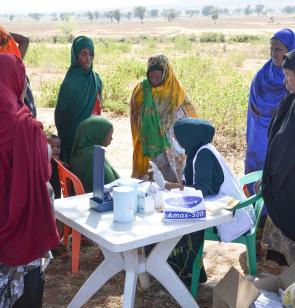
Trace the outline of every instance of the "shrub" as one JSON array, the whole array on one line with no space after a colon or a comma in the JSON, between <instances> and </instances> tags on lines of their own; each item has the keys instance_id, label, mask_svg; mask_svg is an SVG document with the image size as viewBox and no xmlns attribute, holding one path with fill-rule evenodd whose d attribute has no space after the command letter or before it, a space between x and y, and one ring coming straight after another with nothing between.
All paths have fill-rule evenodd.
<instances>
[{"instance_id":1,"label":"shrub","mask_svg":"<svg viewBox=\"0 0 295 308\"><path fill-rule=\"evenodd\" d=\"M205 32L201 34L200 38L200 42L203 43L216 43L225 42L225 35L223 33L211 32Z\"/></svg>"}]
</instances>

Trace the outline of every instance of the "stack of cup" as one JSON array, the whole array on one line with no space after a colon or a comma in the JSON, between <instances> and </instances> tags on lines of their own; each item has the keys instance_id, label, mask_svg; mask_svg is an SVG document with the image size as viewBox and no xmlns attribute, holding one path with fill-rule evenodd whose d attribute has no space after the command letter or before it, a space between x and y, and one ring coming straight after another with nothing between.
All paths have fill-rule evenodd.
<instances>
[{"instance_id":1,"label":"stack of cup","mask_svg":"<svg viewBox=\"0 0 295 308\"><path fill-rule=\"evenodd\" d=\"M133 187L129 186L120 186L118 187L114 187L113 192L113 209L114 221L122 223L127 223L133 221L135 216L134 209L136 205L137 208L137 193Z\"/></svg>"},{"instance_id":2,"label":"stack of cup","mask_svg":"<svg viewBox=\"0 0 295 308\"><path fill-rule=\"evenodd\" d=\"M134 204L134 215L138 210L138 201L137 199L138 195L138 183L139 181L135 179L131 178L129 179L125 179L123 178L118 180L118 185L119 187L123 186L128 187L132 187L134 190L136 194L136 200Z\"/></svg>"}]
</instances>

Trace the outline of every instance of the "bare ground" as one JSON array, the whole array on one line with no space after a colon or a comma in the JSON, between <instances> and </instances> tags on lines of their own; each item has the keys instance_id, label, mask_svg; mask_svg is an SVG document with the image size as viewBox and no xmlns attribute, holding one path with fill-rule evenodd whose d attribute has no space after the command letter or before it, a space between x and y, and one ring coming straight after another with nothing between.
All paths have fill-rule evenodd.
<instances>
[{"instance_id":1,"label":"bare ground","mask_svg":"<svg viewBox=\"0 0 295 308\"><path fill-rule=\"evenodd\" d=\"M50 264L46 276L46 283L44 299L44 307L66 307L70 301L82 285L103 259L101 252L97 246L82 246L81 250L80 271L78 274L71 274L71 261L70 257L63 259L60 257L55 258ZM200 286L198 299L197 300L201 308L210 308L212 305L212 293L213 287L224 275L229 270L232 265L243 273L247 274L246 257L245 246L238 244L228 244L212 242L207 241L205 245L205 253L204 262L208 277L207 283ZM111 114L103 114L114 123L114 135L112 143L107 149L107 155L112 164L119 172L121 176L125 177L130 176L131 171L132 151L132 147L131 134L128 117L118 117ZM121 307L124 284L124 276L121 272L103 286L101 290L90 299L84 307ZM179 307L178 305L165 289L154 279L152 279L151 289L143 293L139 287L137 288L136 295L135 307ZM241 175L243 170L243 165L242 154L235 155L227 150L226 144L226 140L221 139L217 140L223 153L234 170L236 174ZM258 273L264 272L277 274L284 269L272 261L262 261L258 258ZM53 109L46 109L38 108L38 118L43 122L45 127L54 130Z\"/></svg>"}]
</instances>

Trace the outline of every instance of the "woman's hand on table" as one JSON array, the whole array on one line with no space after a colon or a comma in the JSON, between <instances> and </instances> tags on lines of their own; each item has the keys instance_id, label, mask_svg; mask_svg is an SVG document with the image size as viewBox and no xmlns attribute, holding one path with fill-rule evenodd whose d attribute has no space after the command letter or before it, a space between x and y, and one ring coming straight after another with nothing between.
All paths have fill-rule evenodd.
<instances>
[{"instance_id":1,"label":"woman's hand on table","mask_svg":"<svg viewBox=\"0 0 295 308\"><path fill-rule=\"evenodd\" d=\"M169 190L174 189L178 189L182 190L184 189L184 185L182 184L176 183L166 182L165 185L165 189Z\"/></svg>"}]
</instances>

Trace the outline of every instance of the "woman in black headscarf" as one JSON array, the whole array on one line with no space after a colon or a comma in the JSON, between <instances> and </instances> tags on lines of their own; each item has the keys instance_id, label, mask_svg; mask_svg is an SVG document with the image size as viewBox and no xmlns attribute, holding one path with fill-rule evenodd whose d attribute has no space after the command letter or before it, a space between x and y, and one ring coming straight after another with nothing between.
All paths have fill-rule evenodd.
<instances>
[{"instance_id":1,"label":"woman in black headscarf","mask_svg":"<svg viewBox=\"0 0 295 308\"><path fill-rule=\"evenodd\" d=\"M267 244L269 249L277 251L283 254L286 258L287 263L295 262L295 160L295 65L295 49L285 55L282 66L285 77L284 81L289 94L284 97L280 104L278 109L274 115L268 133L268 146L262 181L262 191L264 200L268 210L269 216L263 238L263 242Z\"/></svg>"}]
</instances>

